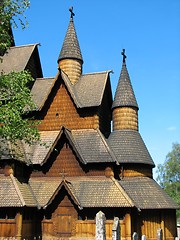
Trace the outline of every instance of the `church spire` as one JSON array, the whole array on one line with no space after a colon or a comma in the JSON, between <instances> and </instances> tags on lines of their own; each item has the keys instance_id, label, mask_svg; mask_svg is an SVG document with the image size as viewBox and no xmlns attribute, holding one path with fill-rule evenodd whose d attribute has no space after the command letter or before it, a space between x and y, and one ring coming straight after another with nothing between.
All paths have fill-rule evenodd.
<instances>
[{"instance_id":1,"label":"church spire","mask_svg":"<svg viewBox=\"0 0 180 240\"><path fill-rule=\"evenodd\" d=\"M138 115L137 117L138 110L138 106L133 89L131 83L128 71L126 65L126 59L125 50L124 48L122 52L123 60L122 67L119 79L118 85L116 91L115 96L112 107L113 111L113 126L114 130L121 129L127 129L138 130Z\"/></svg>"},{"instance_id":2,"label":"church spire","mask_svg":"<svg viewBox=\"0 0 180 240\"><path fill-rule=\"evenodd\" d=\"M69 10L71 14L70 16L70 20L69 24L64 40L58 59L58 64L60 69L61 69L66 73L73 84L75 84L78 80L79 78L82 73L82 68L83 60L80 48L79 43L76 32L73 18L75 15L73 11L73 7L72 6Z\"/></svg>"}]
</instances>

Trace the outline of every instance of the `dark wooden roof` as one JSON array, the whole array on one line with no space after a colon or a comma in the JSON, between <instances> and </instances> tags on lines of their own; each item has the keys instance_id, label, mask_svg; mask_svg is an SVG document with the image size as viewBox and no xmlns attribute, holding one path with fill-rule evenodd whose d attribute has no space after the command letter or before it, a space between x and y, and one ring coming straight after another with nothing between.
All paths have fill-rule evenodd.
<instances>
[{"instance_id":1,"label":"dark wooden roof","mask_svg":"<svg viewBox=\"0 0 180 240\"><path fill-rule=\"evenodd\" d=\"M133 89L130 79L128 71L126 65L127 64L123 62L122 69L121 71L119 80L118 85L116 89L115 97L113 103L112 108L121 107L125 107L127 106L134 107L138 108L138 106Z\"/></svg>"},{"instance_id":2,"label":"dark wooden roof","mask_svg":"<svg viewBox=\"0 0 180 240\"><path fill-rule=\"evenodd\" d=\"M7 176L5 176L1 174L0 177L0 207L12 207L35 206L36 208L37 204L36 201L33 196L29 185L25 183L20 183L13 175Z\"/></svg>"},{"instance_id":3,"label":"dark wooden roof","mask_svg":"<svg viewBox=\"0 0 180 240\"><path fill-rule=\"evenodd\" d=\"M155 166L153 161L139 132L134 130L116 130L112 132L111 133L108 139L108 143L110 147L114 153L118 162L121 163L139 163L151 165L153 167Z\"/></svg>"},{"instance_id":4,"label":"dark wooden roof","mask_svg":"<svg viewBox=\"0 0 180 240\"><path fill-rule=\"evenodd\" d=\"M104 137L101 132L97 129L68 130L68 129L63 128L59 131L40 131L41 143L37 143L31 146L23 144L23 150L25 153L25 158L32 162L30 164L38 164L43 165L47 160L52 151L56 148L57 141L61 138L62 134L64 133L69 142L79 159L83 164L92 163L117 162L113 153L109 147Z\"/></svg>"},{"instance_id":5,"label":"dark wooden roof","mask_svg":"<svg viewBox=\"0 0 180 240\"><path fill-rule=\"evenodd\" d=\"M78 130L72 130L70 133L72 137L71 138L73 141L76 148L76 150L85 164L88 163L95 163L112 162L116 162L116 159L113 153L107 143L106 140L103 135L99 130L99 129L82 129Z\"/></svg>"},{"instance_id":6,"label":"dark wooden roof","mask_svg":"<svg viewBox=\"0 0 180 240\"><path fill-rule=\"evenodd\" d=\"M68 189L69 194L73 196L73 197L81 208L88 207L133 207L134 205L130 198L128 196L120 185L115 181L109 178L103 177L75 177L73 178L62 179L52 178L44 178L40 179L38 178L34 178L30 179L30 185L38 202L39 206L45 207L50 204L51 200L55 193L55 191L57 195L57 188L60 192L60 186L62 186L62 181L65 181Z\"/></svg>"},{"instance_id":7,"label":"dark wooden roof","mask_svg":"<svg viewBox=\"0 0 180 240\"><path fill-rule=\"evenodd\" d=\"M166 193L157 183L156 181L150 178L146 177L131 177L127 178L122 179L124 180L119 181L119 183L124 189L129 196L135 204L137 208L144 209L176 209L180 208L178 206Z\"/></svg>"},{"instance_id":8,"label":"dark wooden roof","mask_svg":"<svg viewBox=\"0 0 180 240\"><path fill-rule=\"evenodd\" d=\"M44 78L36 79L36 80L32 88L31 92L33 100L37 107L36 111L37 110L41 110L51 91L56 81L60 81L60 78L62 78L77 108L93 107L100 106L100 105L102 101L106 85L109 78L109 75L110 71L106 71L97 73L85 74L82 75L77 83L78 84L72 85L67 75L66 75L62 70L60 74L59 74L54 78ZM112 96L110 100L112 103Z\"/></svg>"},{"instance_id":9,"label":"dark wooden roof","mask_svg":"<svg viewBox=\"0 0 180 240\"><path fill-rule=\"evenodd\" d=\"M60 54L58 58L58 62L62 59L77 59L83 62L83 60L79 44L75 28L73 19L71 17L70 20L68 28L66 34Z\"/></svg>"},{"instance_id":10,"label":"dark wooden roof","mask_svg":"<svg viewBox=\"0 0 180 240\"><path fill-rule=\"evenodd\" d=\"M73 199L75 204L80 208L93 207L135 207L139 209L179 209L178 205L172 201L172 200L153 179L146 177L127 177L119 181L118 181L112 177L108 178L104 176L98 177L70 177L64 178L60 177L56 177L31 178L28 183L19 182L13 175L5 176L1 174L0 179L0 207L21 207L25 206L42 208L46 208L52 201L61 189L62 186L64 186Z\"/></svg>"},{"instance_id":11,"label":"dark wooden roof","mask_svg":"<svg viewBox=\"0 0 180 240\"><path fill-rule=\"evenodd\" d=\"M42 71L40 62L39 57L38 49L37 48L38 44L29 44L31 45L18 46L10 47L7 51L2 58L2 62L0 65L0 72L2 72L5 74L7 74L11 72L12 71L18 72L23 70L27 70L27 69L32 73L33 77L42 77Z\"/></svg>"}]
</instances>

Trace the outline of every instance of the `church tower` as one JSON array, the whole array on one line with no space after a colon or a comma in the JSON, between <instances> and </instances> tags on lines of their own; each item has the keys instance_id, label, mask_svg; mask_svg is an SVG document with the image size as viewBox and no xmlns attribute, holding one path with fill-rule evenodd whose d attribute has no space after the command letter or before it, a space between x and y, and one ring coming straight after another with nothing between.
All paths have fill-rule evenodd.
<instances>
[{"instance_id":1,"label":"church tower","mask_svg":"<svg viewBox=\"0 0 180 240\"><path fill-rule=\"evenodd\" d=\"M70 80L73 85L76 84L80 77L82 73L82 68L83 60L79 44L75 28L73 18L75 15L73 12L73 8L72 6L69 10L71 13L69 25L64 40L63 45L58 58L58 63L59 69L63 70L68 76Z\"/></svg>"},{"instance_id":2,"label":"church tower","mask_svg":"<svg viewBox=\"0 0 180 240\"><path fill-rule=\"evenodd\" d=\"M115 95L114 101L112 106L113 114L113 130L120 130L127 129L134 130L138 131L138 106L132 86L126 65L126 59L125 50L124 48L122 52L123 58L122 69L121 71L119 80Z\"/></svg>"}]
</instances>

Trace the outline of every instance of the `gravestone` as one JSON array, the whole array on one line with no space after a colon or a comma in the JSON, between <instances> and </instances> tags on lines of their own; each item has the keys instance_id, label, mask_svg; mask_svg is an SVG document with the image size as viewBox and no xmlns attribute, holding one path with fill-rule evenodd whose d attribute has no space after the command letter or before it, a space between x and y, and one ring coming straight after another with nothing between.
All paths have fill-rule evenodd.
<instances>
[{"instance_id":1,"label":"gravestone","mask_svg":"<svg viewBox=\"0 0 180 240\"><path fill-rule=\"evenodd\" d=\"M135 232L134 231L132 238L134 240L138 240L138 234Z\"/></svg>"},{"instance_id":2,"label":"gravestone","mask_svg":"<svg viewBox=\"0 0 180 240\"><path fill-rule=\"evenodd\" d=\"M162 234L163 236L162 229L158 229L157 232L157 240L162 240Z\"/></svg>"},{"instance_id":3,"label":"gravestone","mask_svg":"<svg viewBox=\"0 0 180 240\"><path fill-rule=\"evenodd\" d=\"M96 240L106 240L106 236L105 225L105 219L106 221L105 214L101 211L99 211L96 215Z\"/></svg>"},{"instance_id":4,"label":"gravestone","mask_svg":"<svg viewBox=\"0 0 180 240\"><path fill-rule=\"evenodd\" d=\"M112 228L112 240L120 240L121 239L120 236L121 235L120 230L119 218L117 217L115 217L114 220Z\"/></svg>"},{"instance_id":5,"label":"gravestone","mask_svg":"<svg viewBox=\"0 0 180 240\"><path fill-rule=\"evenodd\" d=\"M141 240L146 240L146 236L144 235L142 235Z\"/></svg>"}]
</instances>

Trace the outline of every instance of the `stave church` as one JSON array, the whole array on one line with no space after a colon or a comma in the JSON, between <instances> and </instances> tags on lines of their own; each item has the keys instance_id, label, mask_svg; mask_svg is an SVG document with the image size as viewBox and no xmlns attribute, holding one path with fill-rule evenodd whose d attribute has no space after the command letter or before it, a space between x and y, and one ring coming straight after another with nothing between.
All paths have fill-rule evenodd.
<instances>
[{"instance_id":1,"label":"stave church","mask_svg":"<svg viewBox=\"0 0 180 240\"><path fill-rule=\"evenodd\" d=\"M127 68L125 50L122 51L122 64L120 68L119 79L114 97L112 96L110 75L111 71L83 73L83 58L74 23L74 14L71 8L69 24L58 58L58 71L56 76L52 78L43 78L41 64L37 44L33 44L21 46L11 46L3 56L0 67L4 72L28 70L34 79L31 89L32 97L36 107L32 113L33 119L40 121L38 127L43 145L38 143L31 145L27 145L22 141L18 142L22 154L16 157L11 154L12 146L10 142L6 143L8 147L8 151L1 155L0 164L0 237L7 238L14 237L19 240L26 239L95 239L96 225L96 214L101 210L105 215L106 240L112 239L112 226L114 218L118 217L121 230L121 240L132 240L132 233L137 232L139 236L145 235L150 240L156 240L157 229L162 229L162 240L173 240L176 235L176 211L178 207L157 183L153 178L153 169L155 165L138 129L138 112L139 108Z\"/></svg>"}]
</instances>

